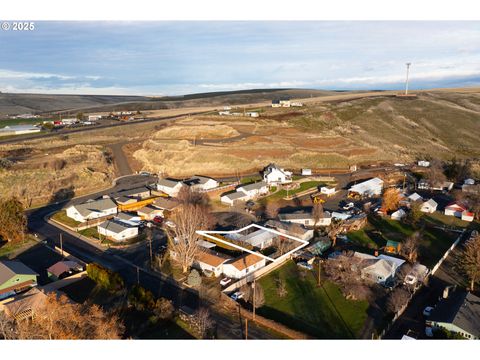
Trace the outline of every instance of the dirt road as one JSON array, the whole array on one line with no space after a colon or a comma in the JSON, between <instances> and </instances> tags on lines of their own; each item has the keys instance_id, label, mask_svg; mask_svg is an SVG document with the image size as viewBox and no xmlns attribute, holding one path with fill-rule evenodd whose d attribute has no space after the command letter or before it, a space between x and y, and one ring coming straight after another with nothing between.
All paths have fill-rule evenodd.
<instances>
[{"instance_id":1,"label":"dirt road","mask_svg":"<svg viewBox=\"0 0 480 360\"><path fill-rule=\"evenodd\" d=\"M123 150L123 146L128 142L120 142L113 144L109 145L109 147L112 151L114 159L115 166L116 172L117 177L134 174L129 164L126 156Z\"/></svg>"}]
</instances>

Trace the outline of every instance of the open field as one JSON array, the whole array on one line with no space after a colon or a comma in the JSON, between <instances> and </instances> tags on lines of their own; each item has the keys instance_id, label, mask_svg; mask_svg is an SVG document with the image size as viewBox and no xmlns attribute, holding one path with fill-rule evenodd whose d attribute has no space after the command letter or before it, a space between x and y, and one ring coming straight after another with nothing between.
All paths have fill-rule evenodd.
<instances>
[{"instance_id":1,"label":"open field","mask_svg":"<svg viewBox=\"0 0 480 360\"><path fill-rule=\"evenodd\" d=\"M194 116L176 122L174 136L167 139L161 131L151 135L133 155L136 160L143 164L143 169L175 176L185 176L197 173L220 175L257 171L270 162L276 162L283 167L297 169L304 167L316 169L330 167L346 167L352 164L380 162L408 162L427 155L448 159L455 157L480 157L480 148L476 136L480 131L479 113L480 93L445 92L423 92L415 99L402 99L378 93L369 97L365 94L336 95L336 101L330 96L308 99L307 106L300 108L276 108L266 107L260 118L226 117L215 115ZM194 129L196 133L205 134L216 128L214 137L210 139L195 136L195 143L187 130Z\"/></svg>"},{"instance_id":2,"label":"open field","mask_svg":"<svg viewBox=\"0 0 480 360\"><path fill-rule=\"evenodd\" d=\"M259 280L264 290L265 296L265 305L257 311L261 315L279 322L298 330L305 332L317 338L332 339L345 339L358 337L367 317L368 302L360 301L346 300L337 286L330 282L324 282L322 287L317 287L315 276L312 271L306 271L304 279L300 274L301 270L291 261L280 268ZM283 299L277 295L275 279L278 277L284 279L288 293Z\"/></svg>"}]
</instances>

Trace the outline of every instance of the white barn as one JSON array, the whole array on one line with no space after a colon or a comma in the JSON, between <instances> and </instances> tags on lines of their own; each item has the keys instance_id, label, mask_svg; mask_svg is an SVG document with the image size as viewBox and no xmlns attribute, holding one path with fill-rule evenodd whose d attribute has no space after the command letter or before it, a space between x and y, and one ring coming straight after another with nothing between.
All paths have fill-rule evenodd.
<instances>
[{"instance_id":1,"label":"white barn","mask_svg":"<svg viewBox=\"0 0 480 360\"><path fill-rule=\"evenodd\" d=\"M252 199L258 196L265 195L268 193L268 185L265 181L261 181L259 182L241 186L237 188L237 192L241 192L245 194L250 199Z\"/></svg>"},{"instance_id":2,"label":"white barn","mask_svg":"<svg viewBox=\"0 0 480 360\"><path fill-rule=\"evenodd\" d=\"M354 185L349 189L349 193L354 193L359 195L363 197L364 196L370 196L381 195L383 187L384 181L377 177Z\"/></svg>"}]
</instances>

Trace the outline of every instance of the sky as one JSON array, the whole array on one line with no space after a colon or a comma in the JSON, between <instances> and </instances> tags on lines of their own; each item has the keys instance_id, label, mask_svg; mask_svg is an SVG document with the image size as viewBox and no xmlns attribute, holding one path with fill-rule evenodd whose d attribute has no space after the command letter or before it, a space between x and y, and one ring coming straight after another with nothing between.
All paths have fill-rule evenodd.
<instances>
[{"instance_id":1,"label":"sky","mask_svg":"<svg viewBox=\"0 0 480 360\"><path fill-rule=\"evenodd\" d=\"M0 31L0 91L65 94L174 95L203 92L260 88L305 88L339 90L374 89L400 89L404 87L406 62L411 62L410 75L410 89L480 86L480 22L388 22L344 21L282 22L278 21L252 22L45 22L36 21L34 31Z\"/></svg>"}]
</instances>

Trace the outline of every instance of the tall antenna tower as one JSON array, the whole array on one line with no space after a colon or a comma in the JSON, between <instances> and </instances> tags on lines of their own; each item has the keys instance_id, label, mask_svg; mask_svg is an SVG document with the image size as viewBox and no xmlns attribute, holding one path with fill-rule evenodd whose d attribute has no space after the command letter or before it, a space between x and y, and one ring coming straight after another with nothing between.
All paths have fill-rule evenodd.
<instances>
[{"instance_id":1,"label":"tall antenna tower","mask_svg":"<svg viewBox=\"0 0 480 360\"><path fill-rule=\"evenodd\" d=\"M409 62L407 63L406 64L406 69L407 67L406 74L406 82L405 91L405 95L408 95L409 76L409 69L411 65L411 63Z\"/></svg>"}]
</instances>

